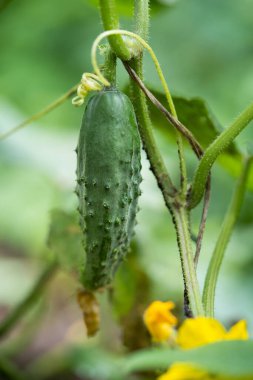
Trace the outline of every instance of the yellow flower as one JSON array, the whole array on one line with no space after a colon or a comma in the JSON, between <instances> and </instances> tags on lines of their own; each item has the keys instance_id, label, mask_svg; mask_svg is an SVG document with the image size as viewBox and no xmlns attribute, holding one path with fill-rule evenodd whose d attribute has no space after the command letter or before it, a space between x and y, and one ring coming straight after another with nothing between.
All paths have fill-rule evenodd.
<instances>
[{"instance_id":1,"label":"yellow flower","mask_svg":"<svg viewBox=\"0 0 253 380\"><path fill-rule=\"evenodd\" d=\"M166 302L159 301L155 301L149 305L144 314L144 322L152 337L154 341L158 342L162 342L167 340L173 335L174 331L173 327L177 325L177 318L170 311L175 307L174 303L170 301Z\"/></svg>"},{"instance_id":2,"label":"yellow flower","mask_svg":"<svg viewBox=\"0 0 253 380\"><path fill-rule=\"evenodd\" d=\"M205 317L196 317L198 318L186 319L181 326L178 331L177 342L180 347L186 349L194 348L200 346L207 344L225 340L248 340L248 333L246 327L246 323L243 319L237 323L227 332L220 322L214 319Z\"/></svg>"},{"instance_id":3,"label":"yellow flower","mask_svg":"<svg viewBox=\"0 0 253 380\"><path fill-rule=\"evenodd\" d=\"M247 325L245 320L241 320L231 327L229 331L226 334L226 340L247 340L249 339L249 335L247 329Z\"/></svg>"},{"instance_id":4,"label":"yellow flower","mask_svg":"<svg viewBox=\"0 0 253 380\"><path fill-rule=\"evenodd\" d=\"M209 374L205 371L197 368L192 365L193 364L187 363L174 363L167 372L161 375L157 380L215 380L213 379L220 380L252 380L252 376L236 376L230 377L232 376L216 375L211 375Z\"/></svg>"},{"instance_id":5,"label":"yellow flower","mask_svg":"<svg viewBox=\"0 0 253 380\"><path fill-rule=\"evenodd\" d=\"M188 363L174 363L167 372L160 376L157 380L207 380L209 379L208 374L206 371L200 370Z\"/></svg>"}]
</instances>

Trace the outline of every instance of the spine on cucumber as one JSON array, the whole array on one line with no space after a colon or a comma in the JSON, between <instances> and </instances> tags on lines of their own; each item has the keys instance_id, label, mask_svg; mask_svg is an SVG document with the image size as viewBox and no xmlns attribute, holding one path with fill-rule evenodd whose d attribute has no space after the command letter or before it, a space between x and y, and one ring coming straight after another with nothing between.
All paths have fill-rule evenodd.
<instances>
[{"instance_id":1,"label":"spine on cucumber","mask_svg":"<svg viewBox=\"0 0 253 380\"><path fill-rule=\"evenodd\" d=\"M83 274L81 279L86 289L95 290L111 283L114 273L126 254L133 234L140 191L139 186L141 181L140 142L135 115L132 104L126 95L115 89L108 89L95 94L89 100L85 110L82 122L77 150L77 186L76 190L79 200L80 223L84 236L84 246L86 254L86 260Z\"/></svg>"}]
</instances>

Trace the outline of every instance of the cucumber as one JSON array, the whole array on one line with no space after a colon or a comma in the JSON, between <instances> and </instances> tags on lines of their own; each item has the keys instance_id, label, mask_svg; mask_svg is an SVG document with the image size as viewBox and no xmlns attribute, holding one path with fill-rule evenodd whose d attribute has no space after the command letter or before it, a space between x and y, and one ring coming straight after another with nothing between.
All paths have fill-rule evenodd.
<instances>
[{"instance_id":1,"label":"cucumber","mask_svg":"<svg viewBox=\"0 0 253 380\"><path fill-rule=\"evenodd\" d=\"M87 103L82 122L77 149L77 186L76 190L79 200L80 225L83 232L86 257L85 267L81 277L81 281L86 289L91 290L102 288L111 283L114 275L119 265L127 253L136 221L136 215L140 190L139 186L141 181L140 139L133 107L128 97L116 89L107 89L94 94Z\"/></svg>"}]
</instances>

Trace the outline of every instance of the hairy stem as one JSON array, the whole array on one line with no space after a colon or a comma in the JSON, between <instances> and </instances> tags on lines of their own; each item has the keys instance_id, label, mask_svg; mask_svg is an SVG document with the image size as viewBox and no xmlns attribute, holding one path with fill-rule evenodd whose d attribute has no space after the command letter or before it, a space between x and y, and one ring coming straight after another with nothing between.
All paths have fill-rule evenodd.
<instances>
[{"instance_id":1,"label":"hairy stem","mask_svg":"<svg viewBox=\"0 0 253 380\"><path fill-rule=\"evenodd\" d=\"M100 6L100 12L103 24L105 30L119 29L119 22L117 13L115 0L99 0ZM119 58L123 60L128 60L131 58L131 54L124 42L122 36L118 35L113 35L108 38L110 45L112 49Z\"/></svg>"},{"instance_id":2,"label":"hairy stem","mask_svg":"<svg viewBox=\"0 0 253 380\"><path fill-rule=\"evenodd\" d=\"M40 295L43 291L46 285L51 278L55 271L57 266L58 265L54 262L48 265L42 273L36 282L31 290L24 299L15 308L6 318L0 325L0 336L3 336L8 333L23 316L30 308L33 303L37 301Z\"/></svg>"},{"instance_id":3,"label":"hairy stem","mask_svg":"<svg viewBox=\"0 0 253 380\"><path fill-rule=\"evenodd\" d=\"M149 25L149 0L135 0L134 2L134 6L135 26L135 33L142 37L145 41L146 40L148 39Z\"/></svg>"},{"instance_id":4,"label":"hairy stem","mask_svg":"<svg viewBox=\"0 0 253 380\"><path fill-rule=\"evenodd\" d=\"M176 193L176 189L173 184L161 155L154 139L151 120L150 120L148 108L145 96L138 85L134 80L131 80L131 97L134 105L139 127L139 129L145 151L150 162L151 168L154 174L167 206L170 207L171 199ZM131 67L137 72L138 76L142 77L142 57L131 59L130 63Z\"/></svg>"},{"instance_id":5,"label":"hairy stem","mask_svg":"<svg viewBox=\"0 0 253 380\"><path fill-rule=\"evenodd\" d=\"M195 267L197 267L200 254L201 250L202 242L204 234L207 218L210 201L211 189L211 175L209 174L206 186L203 204L202 214L200 223L199 230L196 242L196 249L194 259Z\"/></svg>"},{"instance_id":6,"label":"hairy stem","mask_svg":"<svg viewBox=\"0 0 253 380\"><path fill-rule=\"evenodd\" d=\"M187 298L189 298L190 308L193 315L202 315L203 312L197 279L193 261L193 256L190 241L190 237L186 212L181 206L174 206L171 196L175 196L176 192L173 186L162 158L155 144L152 132L152 125L150 120L145 96L138 84L133 78L131 82L132 98L144 147L151 165L151 168L157 180L158 185L161 190L167 207L171 213L174 223L176 229L184 279ZM130 63L130 65L140 78L142 78L142 64L139 57L139 60L133 59Z\"/></svg>"},{"instance_id":7,"label":"hairy stem","mask_svg":"<svg viewBox=\"0 0 253 380\"><path fill-rule=\"evenodd\" d=\"M116 85L116 70L117 58L114 52L109 48L107 52L106 51L105 62L102 70L103 74L113 87L114 86Z\"/></svg>"},{"instance_id":8,"label":"hairy stem","mask_svg":"<svg viewBox=\"0 0 253 380\"><path fill-rule=\"evenodd\" d=\"M22 123L8 131L4 132L0 135L0 140L2 140L6 138L35 121L38 120L56 108L62 104L68 99L76 92L78 85L75 85L69 90L60 97L40 111L24 121Z\"/></svg>"},{"instance_id":9,"label":"hairy stem","mask_svg":"<svg viewBox=\"0 0 253 380\"><path fill-rule=\"evenodd\" d=\"M220 231L216 244L208 269L205 281L203 296L203 301L206 315L214 318L214 309L215 293L217 282L218 277L220 269L229 240L232 234L234 226L238 217L244 197L246 188L247 180L252 160L253 159L249 158L245 160L245 161L236 187L229 207L222 225Z\"/></svg>"},{"instance_id":10,"label":"hairy stem","mask_svg":"<svg viewBox=\"0 0 253 380\"><path fill-rule=\"evenodd\" d=\"M232 125L221 133L211 145L206 149L204 154L196 170L192 185L191 191L189 195L189 208L191 209L197 206L201 200L204 193L205 187L206 182L212 166L217 158L233 141L240 133L250 122L253 118L253 102L243 113L239 115Z\"/></svg>"},{"instance_id":11,"label":"hairy stem","mask_svg":"<svg viewBox=\"0 0 253 380\"><path fill-rule=\"evenodd\" d=\"M177 238L180 255L181 263L183 274L185 287L186 299L189 303L190 310L193 316L198 316L204 314L203 308L201 300L201 296L193 259L193 255L191 241L188 216L187 210L179 205L175 205L172 210L174 222L176 228Z\"/></svg>"},{"instance_id":12,"label":"hairy stem","mask_svg":"<svg viewBox=\"0 0 253 380\"><path fill-rule=\"evenodd\" d=\"M203 149L190 131L176 118L164 107L148 88L144 84L143 82L133 69L127 62L123 62L124 65L129 75L138 85L145 95L155 106L159 110L163 113L165 117L172 126L174 126L183 137L186 138L193 150L197 157L200 158L203 153Z\"/></svg>"},{"instance_id":13,"label":"hairy stem","mask_svg":"<svg viewBox=\"0 0 253 380\"><path fill-rule=\"evenodd\" d=\"M136 33L140 36L146 41L148 36L149 16L149 0L135 0L135 27ZM179 132L176 130L177 143L178 147L178 151L180 166L181 180L182 194L186 195L187 187L187 178L186 165L184 155L182 138ZM175 107L172 99L169 94L169 98L166 92L167 98L170 106L172 115L177 119L177 115Z\"/></svg>"}]
</instances>

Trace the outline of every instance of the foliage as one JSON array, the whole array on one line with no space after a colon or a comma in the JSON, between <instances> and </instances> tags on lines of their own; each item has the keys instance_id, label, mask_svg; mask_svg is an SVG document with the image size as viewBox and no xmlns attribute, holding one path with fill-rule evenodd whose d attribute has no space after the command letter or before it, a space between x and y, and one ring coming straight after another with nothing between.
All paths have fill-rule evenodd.
<instances>
[{"instance_id":1,"label":"foliage","mask_svg":"<svg viewBox=\"0 0 253 380\"><path fill-rule=\"evenodd\" d=\"M39 122L5 141L1 141L1 201L0 229L1 245L0 294L3 317L18 315L17 311L22 302L31 298L30 308L37 303L38 297L30 297L42 267L48 267L53 256L57 260L58 272L43 284L43 292L48 289L42 306L43 312L22 314L15 330L4 340L0 363L0 374L10 379L37 378L75 378L100 380L113 379L154 379L175 362L190 363L221 378L249 379L253 377L252 356L253 348L251 340L244 342L234 341L220 342L189 350L156 347L150 348L150 338L143 324L143 311L153 299L174 299L176 306L175 312L178 320L182 322L184 310L182 298L183 288L175 234L161 195L148 169L149 164L143 155L143 177L141 207L132 252L117 273L113 286L98 296L101 306L101 334L89 341L85 337L82 315L74 299L78 274L85 264L85 256L81 242L82 238L76 211L77 199L73 193L75 186L75 150L82 111L74 108L67 102ZM208 148L234 118L252 99L252 18L253 5L246 0L232 3L228 0L204 2L200 0L162 1L154 0L150 2L151 14L150 43L157 55L174 94L173 99L178 118L194 136L203 149ZM83 70L91 71L90 48L94 39L102 29L96 0L56 0L37 3L28 0L21 5L18 1L0 1L0 33L6 37L1 40L1 132L18 124L21 119L34 113L77 82ZM225 220L226 246L236 221L235 233L228 246L228 252L217 293L217 316L228 326L245 316L251 331L253 322L252 285L252 192L245 196L241 217L230 208ZM240 185L243 157L252 151L244 145L253 137L250 127L220 153L213 171L211 203L198 271L201 293L204 275L221 226L235 184L234 177ZM155 129L155 140L173 183L177 188L179 176L175 130L157 108L148 101L151 128ZM144 83L167 109L166 98L155 75L148 56L144 54ZM132 19L134 1L119 1L117 7L121 29L134 30ZM135 84L127 85L128 76L119 63L117 69L117 85L142 99ZM183 137L189 186L198 163L190 149L189 143ZM192 212L191 231L194 241L199 222L200 207ZM242 199L246 189L253 190L253 166L243 184L241 195ZM177 222L183 214L176 214ZM55 349L60 342L61 350Z\"/></svg>"}]
</instances>

